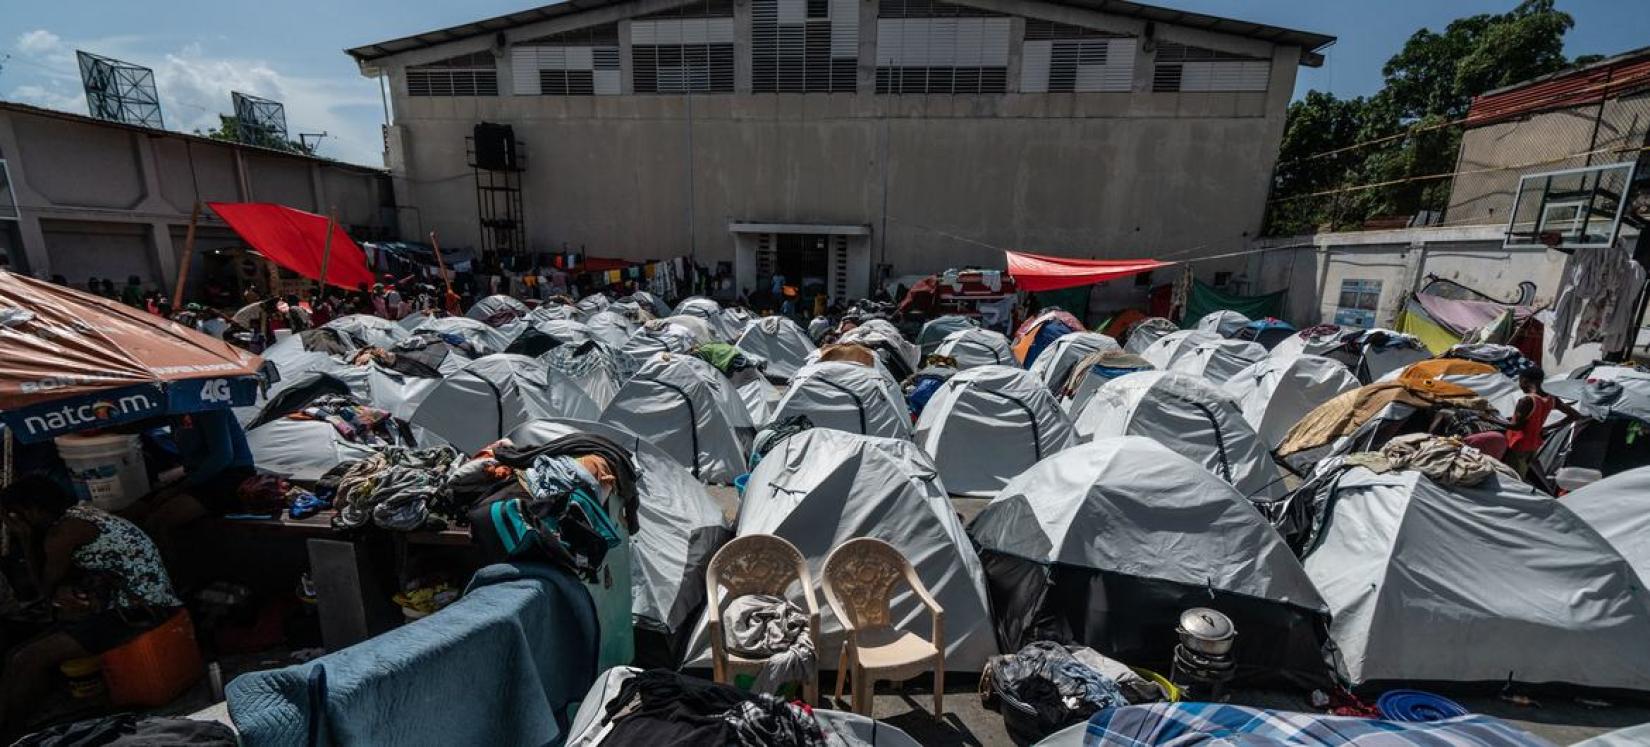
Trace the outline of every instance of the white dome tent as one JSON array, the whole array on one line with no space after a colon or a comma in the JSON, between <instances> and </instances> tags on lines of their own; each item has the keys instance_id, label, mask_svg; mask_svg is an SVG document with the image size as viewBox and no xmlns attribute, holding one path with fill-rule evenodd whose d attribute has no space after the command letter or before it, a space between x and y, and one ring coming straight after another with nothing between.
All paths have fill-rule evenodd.
<instances>
[{"instance_id":1,"label":"white dome tent","mask_svg":"<svg viewBox=\"0 0 1650 747\"><path fill-rule=\"evenodd\" d=\"M1177 358L1167 369L1200 376L1218 385L1225 383L1232 375L1254 363L1267 358L1267 350L1257 343L1237 340L1223 339L1199 343Z\"/></svg>"},{"instance_id":2,"label":"white dome tent","mask_svg":"<svg viewBox=\"0 0 1650 747\"><path fill-rule=\"evenodd\" d=\"M302 483L313 483L338 464L368 458L379 450L341 437L332 423L318 420L296 420L283 417L265 422L247 430L245 436L249 448L255 459L258 472Z\"/></svg>"},{"instance_id":3,"label":"white dome tent","mask_svg":"<svg viewBox=\"0 0 1650 747\"><path fill-rule=\"evenodd\" d=\"M701 338L698 329L673 322L671 319L657 319L643 324L635 331L621 348L621 351L630 356L635 366L639 367L647 362L654 355L661 352L687 354L705 340Z\"/></svg>"},{"instance_id":4,"label":"white dome tent","mask_svg":"<svg viewBox=\"0 0 1650 747\"><path fill-rule=\"evenodd\" d=\"M1245 419L1254 429L1268 450L1277 448L1295 423L1320 405L1340 394L1360 387L1357 379L1339 362L1319 356L1305 354L1285 358L1267 357L1236 373L1222 385L1222 390L1237 402Z\"/></svg>"},{"instance_id":5,"label":"white dome tent","mask_svg":"<svg viewBox=\"0 0 1650 747\"><path fill-rule=\"evenodd\" d=\"M1042 351L1029 369L1033 376L1043 383L1052 392L1059 393L1065 385L1075 365L1090 353L1122 350L1116 340L1106 335L1094 332L1072 332L1058 338Z\"/></svg>"},{"instance_id":6,"label":"white dome tent","mask_svg":"<svg viewBox=\"0 0 1650 747\"><path fill-rule=\"evenodd\" d=\"M1244 314L1230 310L1219 310L1205 315L1199 320L1194 328L1199 331L1217 335L1224 338L1229 338L1233 336L1253 321Z\"/></svg>"},{"instance_id":7,"label":"white dome tent","mask_svg":"<svg viewBox=\"0 0 1650 747\"><path fill-rule=\"evenodd\" d=\"M1061 405L1068 414L1074 417L1083 409L1096 392L1111 380L1132 373L1155 370L1149 362L1132 353L1107 351L1086 356L1073 367L1072 376L1068 376L1062 393L1067 396ZM1077 377L1074 385L1072 377Z\"/></svg>"},{"instance_id":8,"label":"white dome tent","mask_svg":"<svg viewBox=\"0 0 1650 747\"><path fill-rule=\"evenodd\" d=\"M1179 614L1192 607L1212 607L1231 617L1241 637L1235 651L1240 676L1284 676L1320 684L1329 678L1321 650L1327 641L1328 610L1298 560L1264 518L1231 487L1192 462L1150 439L1127 436L1081 444L1044 460L1012 480L972 523L969 533L980 548L1000 646L1007 652L1037 640L1067 640L1086 644L1110 656L1166 672Z\"/></svg>"},{"instance_id":9,"label":"white dome tent","mask_svg":"<svg viewBox=\"0 0 1650 747\"><path fill-rule=\"evenodd\" d=\"M638 532L630 537L632 595L638 657L671 668L678 666L704 605L704 577L710 558L733 534L720 503L684 468L661 448L624 429L609 424L562 419L528 421L507 436L518 446L529 447L542 445L567 436L583 434L602 436L632 452L637 466Z\"/></svg>"},{"instance_id":10,"label":"white dome tent","mask_svg":"<svg viewBox=\"0 0 1650 747\"><path fill-rule=\"evenodd\" d=\"M1217 335L1195 330L1182 330L1162 336L1137 353L1159 370L1168 370L1175 361L1191 352L1197 345L1222 339Z\"/></svg>"},{"instance_id":11,"label":"white dome tent","mask_svg":"<svg viewBox=\"0 0 1650 747\"><path fill-rule=\"evenodd\" d=\"M708 363L690 355L659 353L650 358L616 395L599 420L624 428L662 448L704 483L730 484L733 478L745 472L745 455L754 430L748 426L748 412L730 382Z\"/></svg>"},{"instance_id":12,"label":"white dome tent","mask_svg":"<svg viewBox=\"0 0 1650 747\"><path fill-rule=\"evenodd\" d=\"M478 357L503 352L510 342L512 337L482 322L465 317L449 317L425 318L411 330L413 334L428 333L439 335L453 335L461 338L476 350Z\"/></svg>"},{"instance_id":13,"label":"white dome tent","mask_svg":"<svg viewBox=\"0 0 1650 747\"><path fill-rule=\"evenodd\" d=\"M606 310L612 302L604 293L594 293L577 301L575 308L584 317Z\"/></svg>"},{"instance_id":14,"label":"white dome tent","mask_svg":"<svg viewBox=\"0 0 1650 747\"><path fill-rule=\"evenodd\" d=\"M807 363L809 357L817 348L802 328L788 318L777 316L770 316L754 320L747 325L735 344L741 351L767 360L766 375L784 382L794 377L799 369Z\"/></svg>"},{"instance_id":15,"label":"white dome tent","mask_svg":"<svg viewBox=\"0 0 1650 747\"><path fill-rule=\"evenodd\" d=\"M1650 467L1640 467L1610 476L1564 495L1562 503L1588 524L1615 548L1632 566L1641 579L1650 579L1650 501Z\"/></svg>"},{"instance_id":16,"label":"white dome tent","mask_svg":"<svg viewBox=\"0 0 1650 747\"><path fill-rule=\"evenodd\" d=\"M1130 325L1125 335L1124 346L1125 352L1138 355L1164 336L1180 331L1174 323L1162 317L1149 317L1139 320Z\"/></svg>"},{"instance_id":17,"label":"white dome tent","mask_svg":"<svg viewBox=\"0 0 1650 747\"><path fill-rule=\"evenodd\" d=\"M797 415L805 415L817 428L829 428L873 436L908 439L911 435L911 416L897 384L878 368L837 361L819 361L807 365L800 369L774 409L772 422L781 422Z\"/></svg>"},{"instance_id":18,"label":"white dome tent","mask_svg":"<svg viewBox=\"0 0 1650 747\"><path fill-rule=\"evenodd\" d=\"M919 332L917 342L921 356L925 359L952 333L965 330L979 328L977 321L972 317L960 314L947 314L925 322Z\"/></svg>"},{"instance_id":19,"label":"white dome tent","mask_svg":"<svg viewBox=\"0 0 1650 747\"><path fill-rule=\"evenodd\" d=\"M820 583L823 562L831 550L851 538L872 537L889 542L907 558L945 612L946 670L978 673L997 649L991 627L979 562L930 459L909 441L868 437L836 430L815 428L784 439L756 466L749 479L736 527L736 535L774 534L794 544L807 560L816 584ZM901 584L891 604L894 629L929 636L929 622L926 611L909 589ZM822 609L817 658L822 668L836 665L843 628L827 607ZM693 639L697 664L708 665L708 644L702 620Z\"/></svg>"},{"instance_id":20,"label":"white dome tent","mask_svg":"<svg viewBox=\"0 0 1650 747\"><path fill-rule=\"evenodd\" d=\"M875 350L884 345L894 354L905 367L913 371L921 364L921 353L919 348L905 339L893 324L883 319L870 319L839 337L839 342L845 344L859 344Z\"/></svg>"},{"instance_id":21,"label":"white dome tent","mask_svg":"<svg viewBox=\"0 0 1650 747\"><path fill-rule=\"evenodd\" d=\"M959 370L992 365L1017 365L1008 337L997 331L976 328L956 331L947 336L935 350L933 354L953 358Z\"/></svg>"},{"instance_id":22,"label":"white dome tent","mask_svg":"<svg viewBox=\"0 0 1650 747\"><path fill-rule=\"evenodd\" d=\"M932 457L953 494L983 497L994 495L1015 475L1075 443L1075 434L1069 421L1050 392L1023 369L994 365L974 368L956 374L939 387L921 413L914 440Z\"/></svg>"},{"instance_id":23,"label":"white dome tent","mask_svg":"<svg viewBox=\"0 0 1650 747\"><path fill-rule=\"evenodd\" d=\"M634 373L635 367L628 356L597 340L592 340L576 345L560 345L539 357L551 371L559 373L574 381L599 407L605 409L617 395L624 382Z\"/></svg>"},{"instance_id":24,"label":"white dome tent","mask_svg":"<svg viewBox=\"0 0 1650 747\"><path fill-rule=\"evenodd\" d=\"M1265 502L1282 497L1284 492L1280 474L1264 443L1245 419L1237 404L1211 383L1199 377L1173 372L1150 371L1130 374L1109 381L1100 388L1073 419L1078 435L1084 440L1127 435L1146 436L1196 462L1231 485L1252 502Z\"/></svg>"},{"instance_id":25,"label":"white dome tent","mask_svg":"<svg viewBox=\"0 0 1650 747\"><path fill-rule=\"evenodd\" d=\"M700 319L706 326L710 334L709 339L701 339L701 342L717 341L731 343L738 338L740 327L736 327L732 319L724 313L723 309L716 301L704 297L696 296L682 300L672 312L671 317L690 317Z\"/></svg>"},{"instance_id":26,"label":"white dome tent","mask_svg":"<svg viewBox=\"0 0 1650 747\"><path fill-rule=\"evenodd\" d=\"M599 416L600 410L572 379L551 371L542 361L513 354L497 354L478 359L443 381L428 393L410 418L410 422L466 454L473 454L528 420L559 417L591 420Z\"/></svg>"},{"instance_id":27,"label":"white dome tent","mask_svg":"<svg viewBox=\"0 0 1650 747\"><path fill-rule=\"evenodd\" d=\"M1330 607L1344 680L1354 685L1388 681L1565 683L1593 687L1650 690L1650 593L1623 555L1564 504L1520 482L1492 474L1479 486L1446 488L1413 470L1380 474L1358 466L1327 483L1313 497L1323 529L1303 558L1306 571Z\"/></svg>"}]
</instances>

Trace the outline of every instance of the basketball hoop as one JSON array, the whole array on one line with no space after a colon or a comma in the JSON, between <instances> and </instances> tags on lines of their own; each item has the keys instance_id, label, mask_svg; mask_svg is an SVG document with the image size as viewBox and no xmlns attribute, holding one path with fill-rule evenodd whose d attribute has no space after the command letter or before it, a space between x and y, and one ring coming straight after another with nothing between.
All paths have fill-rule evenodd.
<instances>
[{"instance_id":1,"label":"basketball hoop","mask_svg":"<svg viewBox=\"0 0 1650 747\"><path fill-rule=\"evenodd\" d=\"M1554 231L1544 231L1539 236L1540 242L1550 249L1558 249L1562 242L1562 233Z\"/></svg>"}]
</instances>

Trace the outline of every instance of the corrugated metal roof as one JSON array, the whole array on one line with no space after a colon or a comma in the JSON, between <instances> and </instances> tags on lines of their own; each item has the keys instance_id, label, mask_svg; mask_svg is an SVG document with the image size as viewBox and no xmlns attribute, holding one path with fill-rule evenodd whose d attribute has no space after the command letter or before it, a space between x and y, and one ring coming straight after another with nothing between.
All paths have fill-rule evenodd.
<instances>
[{"instance_id":1,"label":"corrugated metal roof","mask_svg":"<svg viewBox=\"0 0 1650 747\"><path fill-rule=\"evenodd\" d=\"M1599 103L1607 98L1615 97L1650 88L1650 48L1644 48L1573 70L1562 71L1483 94L1473 99L1466 120L1467 126L1479 126L1539 112Z\"/></svg>"},{"instance_id":2,"label":"corrugated metal roof","mask_svg":"<svg viewBox=\"0 0 1650 747\"><path fill-rule=\"evenodd\" d=\"M1052 4L1079 7L1106 13L1255 39L1275 44L1301 47L1301 64L1317 68L1323 61L1321 50L1337 41L1333 36L1120 0L1051 0ZM563 2L447 28L349 49L345 52L362 64L398 54L489 34L532 23L617 4L623 0L568 0Z\"/></svg>"}]
</instances>

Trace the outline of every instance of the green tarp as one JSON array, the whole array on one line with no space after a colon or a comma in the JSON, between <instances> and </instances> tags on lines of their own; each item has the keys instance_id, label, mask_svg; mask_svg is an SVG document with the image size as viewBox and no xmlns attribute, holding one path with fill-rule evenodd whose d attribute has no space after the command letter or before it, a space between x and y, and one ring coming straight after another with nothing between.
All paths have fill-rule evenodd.
<instances>
[{"instance_id":1,"label":"green tarp","mask_svg":"<svg viewBox=\"0 0 1650 747\"><path fill-rule=\"evenodd\" d=\"M1194 279L1180 323L1182 328L1193 328L1201 318L1213 312L1227 310L1238 312L1251 319L1282 316L1286 290L1260 296L1240 296L1225 293Z\"/></svg>"}]
</instances>

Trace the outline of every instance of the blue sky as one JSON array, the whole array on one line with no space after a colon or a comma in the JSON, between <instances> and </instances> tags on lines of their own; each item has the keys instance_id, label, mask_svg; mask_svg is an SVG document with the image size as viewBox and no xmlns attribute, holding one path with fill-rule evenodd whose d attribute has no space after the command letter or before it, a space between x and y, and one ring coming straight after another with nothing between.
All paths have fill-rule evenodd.
<instances>
[{"instance_id":1,"label":"blue sky","mask_svg":"<svg viewBox=\"0 0 1650 747\"><path fill-rule=\"evenodd\" d=\"M353 0L309 6L246 0L62 0L9 0L0 29L0 98L83 113L86 108L72 54L76 47L154 67L168 128L188 130L211 127L228 107L230 89L285 101L292 132L329 132L321 148L323 155L377 166L382 107L376 82L360 76L343 49L532 7L532 0L472 0L462 3L427 0ZM1413 31L1424 26L1440 29L1453 17L1510 9L1516 0L1157 0L1165 6L1338 35L1322 69L1301 69L1296 96L1311 88L1361 96L1380 88L1380 67ZM1615 53L1647 44L1643 29L1650 28L1650 3L1643 0L1559 0L1558 5L1577 19L1567 39L1567 54Z\"/></svg>"}]
</instances>

